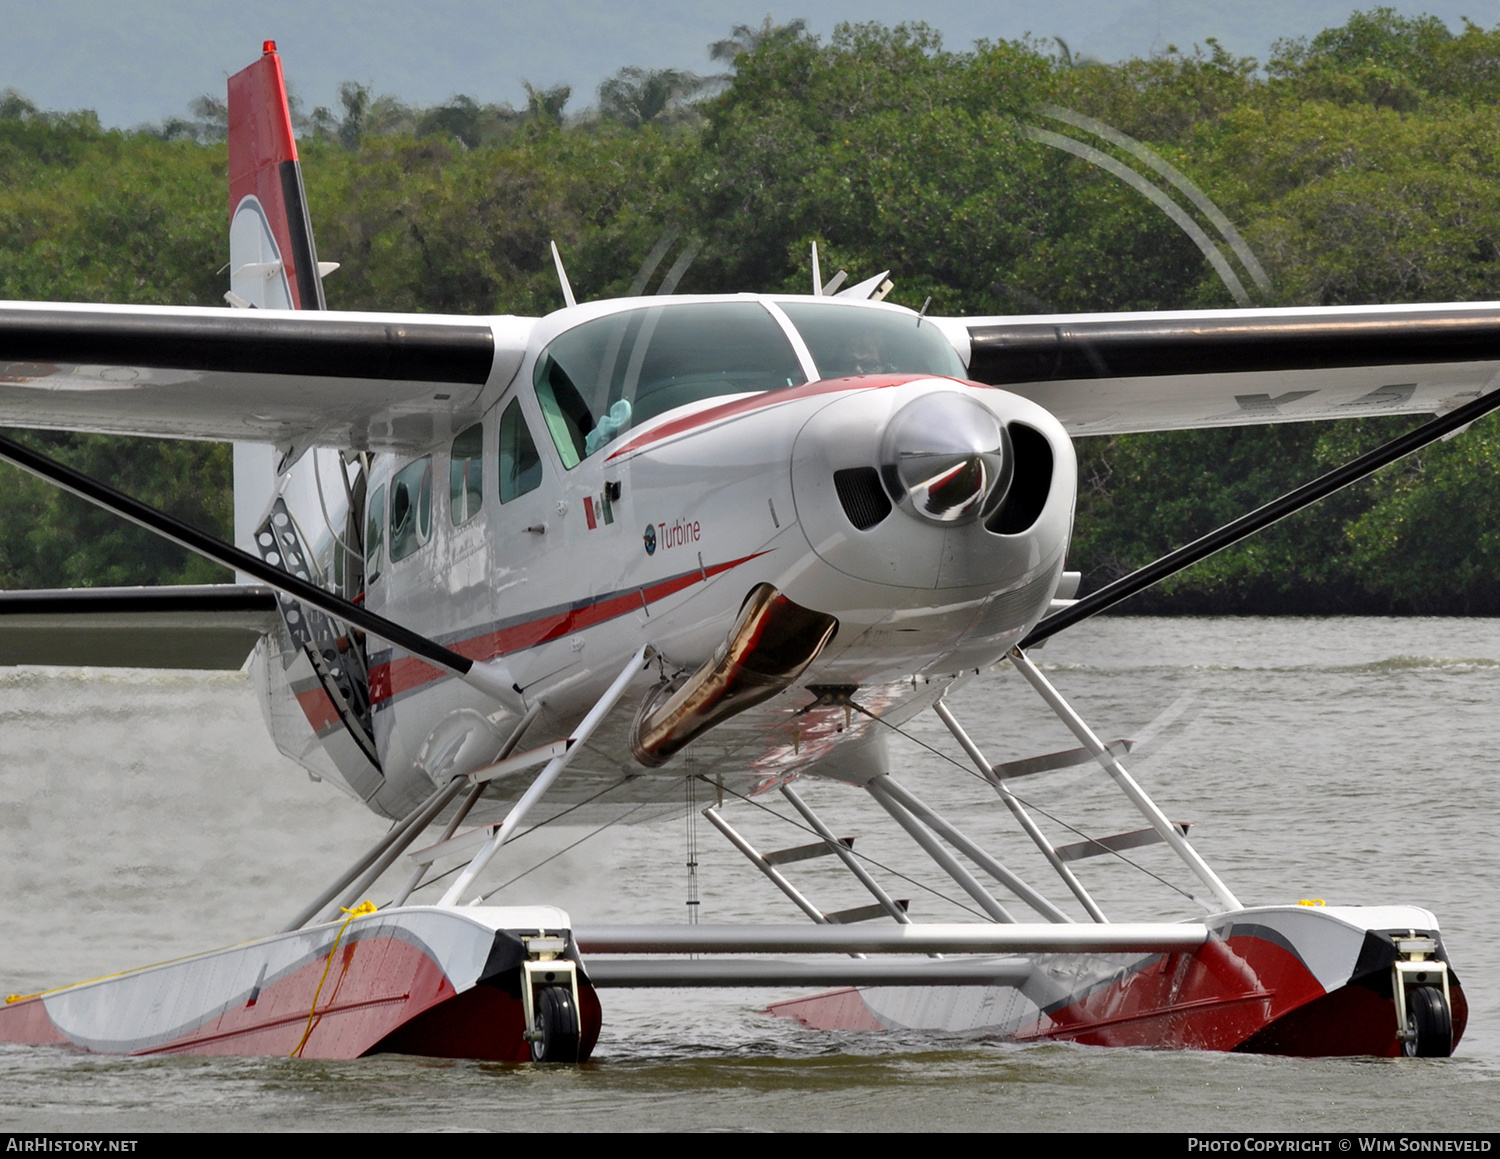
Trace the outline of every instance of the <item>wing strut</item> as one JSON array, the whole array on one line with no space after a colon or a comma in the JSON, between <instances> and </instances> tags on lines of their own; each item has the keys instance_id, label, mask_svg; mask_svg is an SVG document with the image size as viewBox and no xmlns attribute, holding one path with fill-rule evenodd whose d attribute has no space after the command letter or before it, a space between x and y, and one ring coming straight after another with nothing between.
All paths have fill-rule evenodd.
<instances>
[{"instance_id":1,"label":"wing strut","mask_svg":"<svg viewBox=\"0 0 1500 1159\"><path fill-rule=\"evenodd\" d=\"M0 437L0 459L16 466L231 570L242 572L279 591L434 665L490 696L518 715L525 710L524 698L503 666L493 661L481 663L457 653L421 635L258 558L8 438Z\"/></svg>"},{"instance_id":2,"label":"wing strut","mask_svg":"<svg viewBox=\"0 0 1500 1159\"><path fill-rule=\"evenodd\" d=\"M1467 425L1500 408L1500 390L1490 388L1480 397L1366 453L1129 574L1114 581L1039 622L1017 647L1030 649L1063 629L1089 618L1253 534L1345 488L1429 444L1462 431Z\"/></svg>"}]
</instances>

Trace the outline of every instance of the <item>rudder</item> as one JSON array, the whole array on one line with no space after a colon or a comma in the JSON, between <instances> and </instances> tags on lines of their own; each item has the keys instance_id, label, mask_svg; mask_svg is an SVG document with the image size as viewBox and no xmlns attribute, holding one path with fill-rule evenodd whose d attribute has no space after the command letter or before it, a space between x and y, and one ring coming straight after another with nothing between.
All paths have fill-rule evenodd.
<instances>
[{"instance_id":1,"label":"rudder","mask_svg":"<svg viewBox=\"0 0 1500 1159\"><path fill-rule=\"evenodd\" d=\"M242 308L279 309L327 309L324 295L281 64L274 41L267 40L261 57L228 80L230 255L230 304ZM279 453L267 445L236 443L234 460L235 544L242 549L254 552L253 536L276 494ZM248 576L237 575L237 582L248 582Z\"/></svg>"},{"instance_id":2,"label":"rudder","mask_svg":"<svg viewBox=\"0 0 1500 1159\"><path fill-rule=\"evenodd\" d=\"M231 302L259 308L286 309L327 309L280 61L274 41L265 41L261 58L228 80Z\"/></svg>"}]
</instances>

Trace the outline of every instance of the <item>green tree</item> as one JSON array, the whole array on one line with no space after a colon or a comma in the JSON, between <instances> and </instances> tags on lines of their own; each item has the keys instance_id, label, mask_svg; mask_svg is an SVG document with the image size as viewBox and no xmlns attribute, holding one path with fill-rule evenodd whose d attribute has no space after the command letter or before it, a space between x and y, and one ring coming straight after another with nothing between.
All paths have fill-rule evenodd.
<instances>
[{"instance_id":1,"label":"green tree","mask_svg":"<svg viewBox=\"0 0 1500 1159\"><path fill-rule=\"evenodd\" d=\"M564 117L569 89L529 87L524 111L460 97L423 109L351 82L341 89L339 110L298 117L310 209L322 256L343 263L327 285L334 308L540 315L562 304L546 243L556 239L582 299L620 294L664 230L706 241L682 290L807 289L810 241L857 278L891 268L900 302L965 315L1228 306L1226 291L1195 246L1155 207L1109 173L1033 139L1041 103L1071 107L1139 139L1191 177L1237 225L1273 278L1272 305L1500 298L1500 30L1468 24L1455 35L1434 21L1375 8L1304 42L1281 46L1266 72L1217 45L1086 68L1042 42L983 43L955 53L924 26L845 25L824 41L799 22L740 26L714 47L722 91L688 108L687 74L622 69L594 117ZM43 111L9 90L0 94L0 297L19 299L218 305L223 292L225 155L218 106L199 101L185 116L136 133L105 132L91 113ZM1494 531L1500 524L1495 437L1484 424L1187 573L1140 603L1161 610L1500 610ZM1083 480L1073 558L1094 583L1135 566L1354 454L1412 419L1080 439ZM11 473L13 504L0 515L0 584L163 582L202 577L200 568ZM228 526L228 455L215 445L32 433L39 445L221 534ZM1139 161L1105 140L1087 142L1149 178Z\"/></svg>"},{"instance_id":2,"label":"green tree","mask_svg":"<svg viewBox=\"0 0 1500 1159\"><path fill-rule=\"evenodd\" d=\"M711 43L708 47L710 59L733 67L741 55L752 54L767 46L804 37L807 33L808 23L805 19L799 18L780 24L775 24L768 13L760 27L743 24L734 25L728 37Z\"/></svg>"},{"instance_id":3,"label":"green tree","mask_svg":"<svg viewBox=\"0 0 1500 1159\"><path fill-rule=\"evenodd\" d=\"M535 87L528 81L522 80L528 97L528 115L537 122L558 126L563 122L564 109L570 98L572 90L570 85L562 84L546 88Z\"/></svg>"},{"instance_id":4,"label":"green tree","mask_svg":"<svg viewBox=\"0 0 1500 1159\"><path fill-rule=\"evenodd\" d=\"M632 129L680 115L687 109L690 100L704 89L706 81L695 73L673 69L648 70L628 65L603 82L598 89L600 113Z\"/></svg>"}]
</instances>

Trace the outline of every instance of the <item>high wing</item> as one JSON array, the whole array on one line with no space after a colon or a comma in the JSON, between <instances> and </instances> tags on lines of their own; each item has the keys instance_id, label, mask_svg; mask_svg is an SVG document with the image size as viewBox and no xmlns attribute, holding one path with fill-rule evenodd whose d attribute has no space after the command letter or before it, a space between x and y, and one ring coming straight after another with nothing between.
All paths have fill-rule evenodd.
<instances>
[{"instance_id":1,"label":"high wing","mask_svg":"<svg viewBox=\"0 0 1500 1159\"><path fill-rule=\"evenodd\" d=\"M414 453L474 422L519 368L534 320L509 316L489 318L175 307L123 307L8 302L0 307L0 424L24 427L268 443L299 452L310 445ZM1443 413L1492 389L1500 372L1500 303L933 319L964 356L971 378L1019 393L1046 407L1077 435L1089 435L1417 413Z\"/></svg>"},{"instance_id":2,"label":"high wing","mask_svg":"<svg viewBox=\"0 0 1500 1159\"><path fill-rule=\"evenodd\" d=\"M134 435L267 443L300 452L313 444L360 450L419 451L477 419L487 404L486 384L503 387L520 365L533 320L509 317L482 319L434 316L175 307L122 307L40 303L0 304L0 425Z\"/></svg>"},{"instance_id":3,"label":"high wing","mask_svg":"<svg viewBox=\"0 0 1500 1159\"><path fill-rule=\"evenodd\" d=\"M1500 303L1480 303L949 319L934 319L959 349L973 379L1018 393L1049 409L1077 436L1415 413L1445 413L1493 389L1500 379Z\"/></svg>"}]
</instances>

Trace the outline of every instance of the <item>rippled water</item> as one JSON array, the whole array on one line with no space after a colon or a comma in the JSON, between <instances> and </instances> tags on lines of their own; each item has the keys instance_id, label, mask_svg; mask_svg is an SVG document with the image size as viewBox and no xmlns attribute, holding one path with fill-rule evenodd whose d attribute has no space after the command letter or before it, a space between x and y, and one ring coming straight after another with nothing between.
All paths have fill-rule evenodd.
<instances>
[{"instance_id":1,"label":"rippled water","mask_svg":"<svg viewBox=\"0 0 1500 1159\"><path fill-rule=\"evenodd\" d=\"M759 1013L779 992L605 991L605 1031L593 1063L583 1068L517 1067L385 1057L342 1063L187 1058L108 1060L51 1049L0 1047L0 1126L26 1129L501 1128L1494 1129L1500 1124L1500 959L1491 928L1500 895L1500 761L1492 739L1500 698L1500 621L1119 618L1078 627L1037 653L1055 683L1100 733L1143 740L1127 764L1173 819L1195 821L1192 839L1246 905L1321 897L1332 903L1412 902L1435 909L1472 1006L1469 1032L1451 1061L1295 1060L1047 1045L1026 1047L927 1036L815 1033ZM0 670L0 987L21 993L239 940L275 929L384 828L376 817L281 759L266 738L250 688L236 675ZM683 921L688 827L683 807L650 824L608 828L522 877L496 900L560 902L577 920ZM893 774L1049 891L1047 871L983 783L923 745L958 754L935 718L893 743ZM964 919L963 898L864 796L843 786L812 786L804 794L840 833L858 833L860 849L889 867L882 878L920 920ZM1072 746L1072 741L1013 671L986 674L950 699L960 718L995 760ZM702 921L794 921L788 904L700 821ZM1179 917L1197 912L1173 887L1194 888L1163 849L1134 858L1166 883L1124 866L1084 862L1084 878L1113 918ZM1140 826L1096 770L1084 768L1021 786L1060 844L1068 824L1096 835ZM584 837L592 827L547 829L510 846L486 874L491 885L510 879ZM828 858L788 869L825 910L867 901ZM808 840L782 818L733 802L724 813L764 850Z\"/></svg>"}]
</instances>

